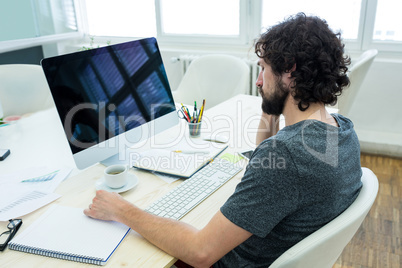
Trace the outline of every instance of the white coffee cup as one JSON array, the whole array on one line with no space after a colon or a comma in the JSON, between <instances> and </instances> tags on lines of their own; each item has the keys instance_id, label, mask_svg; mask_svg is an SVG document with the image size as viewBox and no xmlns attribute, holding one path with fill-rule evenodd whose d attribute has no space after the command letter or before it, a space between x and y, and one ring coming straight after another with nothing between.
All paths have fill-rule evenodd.
<instances>
[{"instance_id":1,"label":"white coffee cup","mask_svg":"<svg viewBox=\"0 0 402 268\"><path fill-rule=\"evenodd\" d=\"M104 171L105 184L109 187L115 189L120 188L126 185L127 184L128 168L126 165L122 165L118 164L116 165L112 165L106 168Z\"/></svg>"}]
</instances>

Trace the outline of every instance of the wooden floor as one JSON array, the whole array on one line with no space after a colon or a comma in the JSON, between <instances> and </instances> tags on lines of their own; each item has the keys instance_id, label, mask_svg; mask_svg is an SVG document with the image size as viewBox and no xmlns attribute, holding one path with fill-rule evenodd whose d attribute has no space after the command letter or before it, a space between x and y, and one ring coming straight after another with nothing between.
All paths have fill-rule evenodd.
<instances>
[{"instance_id":1,"label":"wooden floor","mask_svg":"<svg viewBox=\"0 0 402 268\"><path fill-rule=\"evenodd\" d=\"M379 190L378 195L374 204L366 218L354 237L344 250L340 257L332 268L364 268L373 267L386 268L390 267L395 268L402 268L402 159L379 156L366 155L362 154L361 159L362 167L370 168L377 176L379 181Z\"/></svg>"}]
</instances>

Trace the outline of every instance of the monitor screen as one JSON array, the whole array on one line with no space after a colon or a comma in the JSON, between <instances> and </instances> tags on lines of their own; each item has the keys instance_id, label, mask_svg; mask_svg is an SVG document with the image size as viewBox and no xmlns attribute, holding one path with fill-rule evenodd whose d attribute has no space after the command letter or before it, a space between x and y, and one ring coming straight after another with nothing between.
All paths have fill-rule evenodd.
<instances>
[{"instance_id":1,"label":"monitor screen","mask_svg":"<svg viewBox=\"0 0 402 268\"><path fill-rule=\"evenodd\" d=\"M71 150L75 158L77 166L88 166L88 164L78 163L83 161L92 163L100 161L112 154L118 153L118 148L110 148L103 143L122 135L128 135L131 131L145 126L150 122L163 118L172 118L175 114L175 106L157 42L155 38L148 38L134 41L43 59L41 63L45 74ZM137 131L130 140L136 142L156 133L142 135L144 131ZM177 124L178 119L171 120L169 124L164 123L162 129ZM84 152L92 148L90 157ZM82 160L89 157L94 161Z\"/></svg>"}]
</instances>

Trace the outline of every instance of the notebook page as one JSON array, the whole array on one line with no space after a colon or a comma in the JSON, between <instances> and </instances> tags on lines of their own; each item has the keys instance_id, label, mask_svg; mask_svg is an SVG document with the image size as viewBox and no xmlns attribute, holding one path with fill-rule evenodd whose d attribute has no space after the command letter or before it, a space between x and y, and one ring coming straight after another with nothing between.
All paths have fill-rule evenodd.
<instances>
[{"instance_id":1,"label":"notebook page","mask_svg":"<svg viewBox=\"0 0 402 268\"><path fill-rule=\"evenodd\" d=\"M83 208L76 208L54 205L23 232L12 240L12 244L21 244L25 246L39 248L45 250L49 250L98 258L106 260L110 256L129 230L129 227L116 222L96 220L83 215Z\"/></svg>"}]
</instances>

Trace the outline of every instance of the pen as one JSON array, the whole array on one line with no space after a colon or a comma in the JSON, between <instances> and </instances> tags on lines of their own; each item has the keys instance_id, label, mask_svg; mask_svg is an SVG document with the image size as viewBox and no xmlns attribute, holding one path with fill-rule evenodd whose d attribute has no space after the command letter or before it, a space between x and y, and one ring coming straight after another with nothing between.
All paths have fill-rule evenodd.
<instances>
[{"instance_id":1,"label":"pen","mask_svg":"<svg viewBox=\"0 0 402 268\"><path fill-rule=\"evenodd\" d=\"M194 101L194 106L193 115L192 122L195 123L197 122L197 108L196 101Z\"/></svg>"},{"instance_id":2,"label":"pen","mask_svg":"<svg viewBox=\"0 0 402 268\"><path fill-rule=\"evenodd\" d=\"M191 122L192 120L190 113L187 107L188 106L183 106L183 108L184 108L186 113L188 117L188 122Z\"/></svg>"},{"instance_id":3,"label":"pen","mask_svg":"<svg viewBox=\"0 0 402 268\"><path fill-rule=\"evenodd\" d=\"M183 108L182 111L184 113L186 121L190 122L191 121L190 116L187 112L185 108Z\"/></svg>"},{"instance_id":4,"label":"pen","mask_svg":"<svg viewBox=\"0 0 402 268\"><path fill-rule=\"evenodd\" d=\"M176 153L191 154L207 154L210 152L206 151L201 151L193 150L195 151L189 150L174 150L176 151L172 151Z\"/></svg>"}]
</instances>

